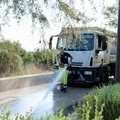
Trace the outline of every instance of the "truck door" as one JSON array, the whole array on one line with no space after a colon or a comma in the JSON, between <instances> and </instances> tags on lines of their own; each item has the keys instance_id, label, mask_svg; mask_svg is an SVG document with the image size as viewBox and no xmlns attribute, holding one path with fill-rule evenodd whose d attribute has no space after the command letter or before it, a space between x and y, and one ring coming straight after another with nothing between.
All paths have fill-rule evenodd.
<instances>
[{"instance_id":1,"label":"truck door","mask_svg":"<svg viewBox=\"0 0 120 120\"><path fill-rule=\"evenodd\" d=\"M102 57L103 59L102 48L102 35L97 34L96 36L95 45L95 58L94 62L95 66L100 66L100 65L103 60Z\"/></svg>"}]
</instances>

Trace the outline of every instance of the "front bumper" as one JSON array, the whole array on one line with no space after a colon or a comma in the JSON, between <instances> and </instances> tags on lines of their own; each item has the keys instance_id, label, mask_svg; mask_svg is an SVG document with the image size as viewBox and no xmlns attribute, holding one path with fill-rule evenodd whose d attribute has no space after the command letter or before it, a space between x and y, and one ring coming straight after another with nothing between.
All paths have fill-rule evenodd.
<instances>
[{"instance_id":1,"label":"front bumper","mask_svg":"<svg viewBox=\"0 0 120 120\"><path fill-rule=\"evenodd\" d=\"M76 68L70 67L68 68L69 72L68 79L68 83L86 83L86 84L99 82L100 78L96 77L98 76L98 70L95 68Z\"/></svg>"}]
</instances>

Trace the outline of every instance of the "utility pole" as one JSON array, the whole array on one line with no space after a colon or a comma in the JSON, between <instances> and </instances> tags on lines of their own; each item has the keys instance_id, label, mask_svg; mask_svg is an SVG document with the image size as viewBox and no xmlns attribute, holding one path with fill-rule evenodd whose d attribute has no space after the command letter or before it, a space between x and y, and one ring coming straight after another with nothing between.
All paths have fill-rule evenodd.
<instances>
[{"instance_id":1,"label":"utility pole","mask_svg":"<svg viewBox=\"0 0 120 120\"><path fill-rule=\"evenodd\" d=\"M117 37L117 49L116 62L115 75L115 81L119 83L120 83L120 0L119 0L118 13L118 24Z\"/></svg>"}]
</instances>

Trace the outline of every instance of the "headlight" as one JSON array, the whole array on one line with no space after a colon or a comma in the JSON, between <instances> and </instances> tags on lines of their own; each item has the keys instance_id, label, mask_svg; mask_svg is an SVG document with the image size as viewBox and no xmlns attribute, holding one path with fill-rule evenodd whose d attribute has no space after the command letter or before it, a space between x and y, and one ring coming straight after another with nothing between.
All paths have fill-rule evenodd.
<instances>
[{"instance_id":1,"label":"headlight","mask_svg":"<svg viewBox=\"0 0 120 120\"><path fill-rule=\"evenodd\" d=\"M84 74L87 75L92 75L92 71L84 71Z\"/></svg>"}]
</instances>

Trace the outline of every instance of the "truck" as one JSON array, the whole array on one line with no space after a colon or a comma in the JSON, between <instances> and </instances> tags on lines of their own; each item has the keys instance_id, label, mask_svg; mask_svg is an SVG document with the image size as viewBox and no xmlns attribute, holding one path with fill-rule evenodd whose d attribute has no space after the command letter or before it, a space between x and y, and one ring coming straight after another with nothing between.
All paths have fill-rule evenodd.
<instances>
[{"instance_id":1,"label":"truck","mask_svg":"<svg viewBox=\"0 0 120 120\"><path fill-rule=\"evenodd\" d=\"M111 76L115 76L115 72L116 54L116 37L107 36L106 34L100 31L88 30L82 30L78 27L71 28L65 27L67 28L64 27L58 35L55 35L51 36L49 43L49 48L52 49L53 44L55 44L53 40L54 36L56 38L57 36L55 59L55 64L54 71L58 70L59 66L58 60L57 56L59 53L60 48L63 47L65 52L68 52L73 58L73 59L70 66L67 67L69 73L68 76L68 84L79 83L99 83L104 83L109 82L109 77Z\"/></svg>"}]
</instances>

